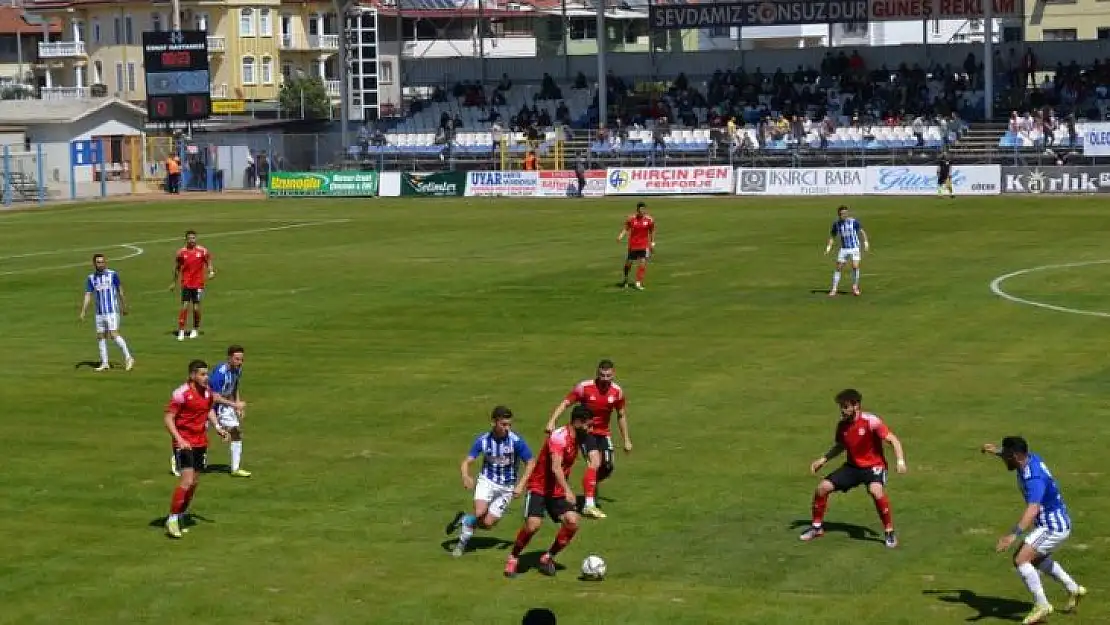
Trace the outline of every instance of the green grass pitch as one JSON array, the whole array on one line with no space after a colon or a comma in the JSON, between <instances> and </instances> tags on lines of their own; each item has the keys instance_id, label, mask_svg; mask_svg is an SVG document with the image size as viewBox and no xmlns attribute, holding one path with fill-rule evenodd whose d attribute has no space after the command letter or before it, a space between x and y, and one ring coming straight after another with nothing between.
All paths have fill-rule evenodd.
<instances>
[{"instance_id":1,"label":"green grass pitch","mask_svg":"<svg viewBox=\"0 0 1110 625\"><path fill-rule=\"evenodd\" d=\"M1078 615L1054 615L1055 623L1106 624L1110 502L1105 489L1108 404L1107 318L1049 310L1003 300L988 288L994 277L1029 267L1106 260L1106 201L1101 198L870 198L849 201L874 243L865 263L862 297L825 298L832 263L821 254L838 199L649 199L660 242L642 293L615 289L624 253L615 236L635 200L534 201L510 200L189 202L63 208L0 215L0 351L8 368L0 430L0 623L446 623L516 623L529 607L550 606L565 624L924 624L1013 621L1030 608L1026 591L994 541L1018 519L1021 503L1014 476L975 450L1012 432L1026 436L1056 472L1076 526L1059 559L1092 593ZM457 465L496 402L511 405L518 430L536 448L549 410L604 357L612 358L627 394L635 452L618 455L615 475L601 489L609 519L588 522L561 560L569 569L552 581L533 571L509 582L500 576L506 551L494 545L452 560L443 546L443 523L471 500L459 482ZM250 404L243 461L251 480L204 474L192 510L201 518L183 541L171 542L151 522L165 515L173 485L161 411L192 357L216 361L232 341L248 347L243 396ZM815 483L807 465L829 445L837 413L831 397L847 385L862 389L866 407L884 416L906 446L910 472L891 479L890 492L902 546L889 551L863 531L879 529L874 509L862 490L831 500L828 536L812 545L797 541ZM96 373L75 364L97 358L92 323L76 320L92 251L104 251L123 279L133 307L122 328L139 362L133 372ZM208 292L203 337L182 344L172 339L178 299L168 291L174 253L186 228L197 228L219 271ZM1001 285L1012 296L1075 310L1110 313L1110 263L1019 274ZM606 557L610 577L602 583L579 583L574 572L588 552ZM491 537L511 540L521 520L517 502ZM549 523L529 548L542 551L555 534ZM226 463L226 447L213 443L210 463ZM1062 604L1063 590L1046 578L1050 598Z\"/></svg>"}]
</instances>

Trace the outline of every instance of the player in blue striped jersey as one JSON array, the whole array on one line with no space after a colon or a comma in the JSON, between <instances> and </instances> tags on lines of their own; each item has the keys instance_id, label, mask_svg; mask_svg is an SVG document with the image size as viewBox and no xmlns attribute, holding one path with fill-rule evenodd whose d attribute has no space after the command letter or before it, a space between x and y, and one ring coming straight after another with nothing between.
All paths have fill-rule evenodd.
<instances>
[{"instance_id":1,"label":"player in blue striped jersey","mask_svg":"<svg viewBox=\"0 0 1110 625\"><path fill-rule=\"evenodd\" d=\"M853 271L852 275L853 279L852 293L856 296L860 295L860 277L861 243L863 251L869 251L870 246L867 234L863 229L859 221L849 215L849 210L847 206L840 206L837 211L838 219L831 225L830 234L825 252L826 256L831 250L834 244L839 238L840 244L829 297L835 297L838 293L838 287L840 282L842 269L850 259Z\"/></svg>"},{"instance_id":2,"label":"player in blue striped jersey","mask_svg":"<svg viewBox=\"0 0 1110 625\"><path fill-rule=\"evenodd\" d=\"M232 345L227 350L227 360L218 364L209 377L208 387L214 394L215 408L220 426L228 432L230 453L230 474L234 477L250 477L251 473L241 468L242 446L241 420L245 417L245 402L241 399L240 386L245 349L239 345Z\"/></svg>"},{"instance_id":3,"label":"player in blue striped jersey","mask_svg":"<svg viewBox=\"0 0 1110 625\"><path fill-rule=\"evenodd\" d=\"M109 370L110 366L108 358L107 341L110 337L118 345L124 356L126 370L130 371L134 365L134 361L126 341L119 333L121 315L126 315L128 311L125 295L119 276L115 271L107 268L105 255L96 253L93 257L94 271L87 276L83 302L80 313L80 319L84 320L91 302L95 299L95 320L100 359L100 365L94 370L99 371Z\"/></svg>"},{"instance_id":4,"label":"player in blue striped jersey","mask_svg":"<svg viewBox=\"0 0 1110 625\"><path fill-rule=\"evenodd\" d=\"M1007 551L1016 540L1024 535L1024 540L1012 558L1017 572L1033 595L1035 603L1033 610L1023 621L1024 625L1042 622L1054 611L1046 596L1037 569L1060 581L1070 595L1064 611L1073 611L1087 592L1085 588L1077 584L1051 555L1070 535L1072 523L1055 478L1038 455L1030 452L1026 441L1019 436L1005 437L1000 446L989 443L982 446L982 452L993 454L1002 459L1009 470L1017 472L1018 482L1026 506L1022 515L1010 533L998 539L997 552Z\"/></svg>"},{"instance_id":5,"label":"player in blue striped jersey","mask_svg":"<svg viewBox=\"0 0 1110 625\"><path fill-rule=\"evenodd\" d=\"M522 437L512 431L512 411L504 406L496 406L491 413L492 430L478 435L460 466L464 489L474 489L474 514L466 514L460 511L447 526L446 533L450 534L461 527L459 538L452 552L455 557L461 556L476 527L491 529L502 517L513 498L521 496L525 485L536 464L536 459ZM470 467L479 456L484 460L476 482L470 474Z\"/></svg>"}]
</instances>

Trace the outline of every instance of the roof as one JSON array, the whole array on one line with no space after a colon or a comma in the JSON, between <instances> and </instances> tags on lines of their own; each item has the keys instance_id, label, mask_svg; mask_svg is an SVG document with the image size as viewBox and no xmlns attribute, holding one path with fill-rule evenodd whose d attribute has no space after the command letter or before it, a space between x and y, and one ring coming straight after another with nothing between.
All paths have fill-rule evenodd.
<instances>
[{"instance_id":1,"label":"roof","mask_svg":"<svg viewBox=\"0 0 1110 625\"><path fill-rule=\"evenodd\" d=\"M21 9L9 7L0 7L0 34L10 34L23 33L28 34L37 32L42 33L42 28L27 21L24 17L24 13ZM61 32L61 22L57 18L50 20L49 32L57 34Z\"/></svg>"},{"instance_id":2,"label":"roof","mask_svg":"<svg viewBox=\"0 0 1110 625\"><path fill-rule=\"evenodd\" d=\"M439 17L508 17L533 14L532 7L524 0L452 0L364 0L365 4L373 6L380 14L390 16L399 14L405 17L417 18L422 17L434 18Z\"/></svg>"},{"instance_id":3,"label":"roof","mask_svg":"<svg viewBox=\"0 0 1110 625\"><path fill-rule=\"evenodd\" d=\"M0 117L8 126L23 126L46 123L72 123L113 105L122 107L130 112L146 116L146 110L117 98L106 98L93 100L60 100L56 101L34 100L0 100Z\"/></svg>"}]
</instances>

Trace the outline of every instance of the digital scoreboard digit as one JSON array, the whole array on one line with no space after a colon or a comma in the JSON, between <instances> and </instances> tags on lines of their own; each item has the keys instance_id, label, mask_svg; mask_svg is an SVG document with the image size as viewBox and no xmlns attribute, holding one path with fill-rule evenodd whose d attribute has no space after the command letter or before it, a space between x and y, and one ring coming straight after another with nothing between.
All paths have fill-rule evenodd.
<instances>
[{"instance_id":1,"label":"digital scoreboard digit","mask_svg":"<svg viewBox=\"0 0 1110 625\"><path fill-rule=\"evenodd\" d=\"M207 35L205 31L178 31L174 32L143 32L143 55L145 68L148 118L152 121L167 122L206 119L211 113L210 79L207 46Z\"/></svg>"}]
</instances>

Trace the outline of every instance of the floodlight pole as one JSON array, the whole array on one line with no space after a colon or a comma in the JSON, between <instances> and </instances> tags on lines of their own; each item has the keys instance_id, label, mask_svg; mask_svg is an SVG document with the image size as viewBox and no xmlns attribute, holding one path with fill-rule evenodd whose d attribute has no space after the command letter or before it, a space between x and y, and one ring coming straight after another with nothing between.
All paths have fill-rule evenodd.
<instances>
[{"instance_id":1,"label":"floodlight pole","mask_svg":"<svg viewBox=\"0 0 1110 625\"><path fill-rule=\"evenodd\" d=\"M605 8L606 0L595 0L596 16L597 69L599 117L599 129L604 129L607 124L607 111L608 103L607 99L606 60L607 36L605 22Z\"/></svg>"},{"instance_id":2,"label":"floodlight pole","mask_svg":"<svg viewBox=\"0 0 1110 625\"><path fill-rule=\"evenodd\" d=\"M347 22L348 12L353 4L352 0L333 0L340 26L339 57L338 65L341 73L340 88L340 101L341 145L344 154L346 154L349 146L349 138L348 129L350 121L349 101L350 85L350 69L348 65L348 41Z\"/></svg>"},{"instance_id":3,"label":"floodlight pole","mask_svg":"<svg viewBox=\"0 0 1110 625\"><path fill-rule=\"evenodd\" d=\"M993 42L993 0L985 0L983 4L984 8L984 73L985 121L989 122L993 121L994 115L993 105L994 93Z\"/></svg>"},{"instance_id":4,"label":"floodlight pole","mask_svg":"<svg viewBox=\"0 0 1110 625\"><path fill-rule=\"evenodd\" d=\"M172 0L171 5L172 14L171 21L171 29L176 32L181 30L181 22L180 15L181 13L179 0Z\"/></svg>"}]
</instances>

